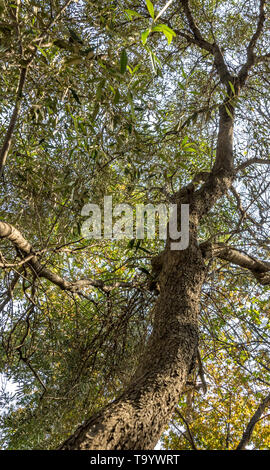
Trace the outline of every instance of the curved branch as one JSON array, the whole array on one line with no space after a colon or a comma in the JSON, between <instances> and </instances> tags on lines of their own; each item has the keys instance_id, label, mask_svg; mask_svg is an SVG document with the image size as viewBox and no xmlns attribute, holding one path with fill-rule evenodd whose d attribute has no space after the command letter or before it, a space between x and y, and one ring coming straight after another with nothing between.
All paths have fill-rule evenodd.
<instances>
[{"instance_id":1,"label":"curved branch","mask_svg":"<svg viewBox=\"0 0 270 470\"><path fill-rule=\"evenodd\" d=\"M116 288L139 288L139 286L131 282L119 281L115 281L107 284L101 280L96 280L91 278L73 281L69 281L61 277L57 274L45 267L39 262L37 254L33 249L31 244L27 241L17 229L10 224L0 221L0 238L7 239L12 242L15 247L28 259L27 263L36 275L42 278L45 278L62 289L71 292L80 294L80 289L88 287L93 287L98 288L105 292L109 292Z\"/></svg>"},{"instance_id":2,"label":"curved branch","mask_svg":"<svg viewBox=\"0 0 270 470\"><path fill-rule=\"evenodd\" d=\"M213 54L214 58L214 62L218 73L222 83L228 85L229 81L233 82L233 78L229 71L227 66L224 60L223 54L220 48L217 43L212 43L204 39L199 29L196 24L191 11L188 0L181 0L182 6L189 25L189 27L193 34L192 38L185 34L181 33L180 35L185 38L189 41L197 45L201 48Z\"/></svg>"},{"instance_id":3,"label":"curved branch","mask_svg":"<svg viewBox=\"0 0 270 470\"><path fill-rule=\"evenodd\" d=\"M260 0L260 12L256 30L251 39L247 48L247 60L241 69L237 77L231 75L223 57L222 51L216 43L212 44L204 39L193 17L189 4L189 0L180 0L191 31L193 34L191 42L208 51L213 54L215 61L215 66L221 80L227 87L227 96L223 103L219 107L220 118L219 119L219 129L217 141L216 158L211 172L208 179L202 187L196 191L194 201L200 218L207 213L219 198L223 196L230 189L236 174L234 167L233 140L234 124L235 106L242 87L244 86L248 76L249 71L256 62L257 58L254 52L257 42L262 33L266 15L265 10L266 0ZM250 163L258 163L258 161L258 160L242 164L237 170L246 168ZM267 163L267 161L260 161L259 163Z\"/></svg>"},{"instance_id":4,"label":"curved branch","mask_svg":"<svg viewBox=\"0 0 270 470\"><path fill-rule=\"evenodd\" d=\"M231 263L246 269L250 270L254 276L262 285L266 285L270 284L270 263L265 261L258 260L242 251L235 248L221 243L213 244L206 242L199 245L202 251L205 258L210 258L217 257L223 260L231 262Z\"/></svg>"},{"instance_id":5,"label":"curved branch","mask_svg":"<svg viewBox=\"0 0 270 470\"><path fill-rule=\"evenodd\" d=\"M270 158L268 159L262 159L255 157L254 157L240 164L235 170L237 172L245 169L251 165L256 164L262 164L269 165L270 163Z\"/></svg>"},{"instance_id":6,"label":"curved branch","mask_svg":"<svg viewBox=\"0 0 270 470\"><path fill-rule=\"evenodd\" d=\"M0 150L0 177L2 176L4 168L8 154L12 141L14 131L20 111L23 91L25 84L28 69L32 62L38 49L36 45L33 52L31 56L28 60L24 61L25 65L21 68L19 81L17 90L15 103L8 128L6 133L2 147ZM37 45L39 46L49 30L64 12L67 8L74 0L68 0L62 7L46 28L40 35L37 40Z\"/></svg>"},{"instance_id":7,"label":"curved branch","mask_svg":"<svg viewBox=\"0 0 270 470\"><path fill-rule=\"evenodd\" d=\"M180 412L177 408L175 408L175 412L184 423L187 431L188 437L188 441L189 441L191 446L193 450L198 450L197 448L188 422Z\"/></svg>"}]
</instances>

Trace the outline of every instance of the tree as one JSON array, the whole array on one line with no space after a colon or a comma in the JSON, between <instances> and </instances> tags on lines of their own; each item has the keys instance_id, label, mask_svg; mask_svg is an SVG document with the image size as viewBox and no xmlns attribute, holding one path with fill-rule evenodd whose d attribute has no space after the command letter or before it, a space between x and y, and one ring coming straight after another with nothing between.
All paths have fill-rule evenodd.
<instances>
[{"instance_id":1,"label":"tree","mask_svg":"<svg viewBox=\"0 0 270 470\"><path fill-rule=\"evenodd\" d=\"M1 371L19 385L17 402L3 415L4 443L10 448L106 449L148 449L154 447L175 411L185 425L190 447L198 445L190 430L189 416L183 419L183 393L190 397L206 387L207 377L218 358L226 364L232 388L234 373L246 386L241 393L253 392L254 418L245 403L246 430L239 446L246 446L254 428L269 404L269 372L267 287L270 282L268 196L268 130L269 8L266 1L224 1L137 2L43 1L1 2L1 73L2 141L0 156L2 181L0 234L2 241L2 330ZM113 194L115 202L144 203L189 204L189 247L183 250L171 251L171 240L87 240L81 236L82 209L87 202L101 203L106 194ZM230 448L230 434L227 427L226 448ZM209 438L207 446L220 446ZM221 380L213 393L221 391ZM234 297L234 303L227 302L227 297ZM230 406L230 413L241 413ZM235 439L241 441L238 428ZM266 439L261 446L270 446Z\"/></svg>"}]
</instances>

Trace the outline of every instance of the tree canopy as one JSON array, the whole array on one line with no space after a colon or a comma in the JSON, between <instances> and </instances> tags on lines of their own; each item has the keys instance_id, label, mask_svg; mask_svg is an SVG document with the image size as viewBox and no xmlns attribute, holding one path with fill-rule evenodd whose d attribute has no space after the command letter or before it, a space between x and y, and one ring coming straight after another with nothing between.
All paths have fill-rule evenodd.
<instances>
[{"instance_id":1,"label":"tree canopy","mask_svg":"<svg viewBox=\"0 0 270 470\"><path fill-rule=\"evenodd\" d=\"M270 256L269 167L269 3L265 0L100 1L80 0L0 0L0 130L0 201L0 278L1 344L0 348L2 449L56 449L69 437L65 448L80 448L86 440L82 424L95 416L117 435L117 424L112 425L108 416L112 410L114 423L126 421L134 436L132 443L126 436L129 431L121 429L121 438L107 448L150 448L160 437L164 449L201 449L270 448L269 419L267 412L270 402L269 312ZM183 252L169 252L168 243L159 239L157 230L155 239L87 239L82 235L83 208L88 202L102 206L105 195L113 196L113 204L190 204L190 248ZM142 434L138 408L150 417ZM142 437L151 428L151 443ZM95 449L105 443L84 444ZM119 415L122 408L130 418ZM154 417L160 408L160 421ZM160 264L158 278L155 264Z\"/></svg>"}]
</instances>

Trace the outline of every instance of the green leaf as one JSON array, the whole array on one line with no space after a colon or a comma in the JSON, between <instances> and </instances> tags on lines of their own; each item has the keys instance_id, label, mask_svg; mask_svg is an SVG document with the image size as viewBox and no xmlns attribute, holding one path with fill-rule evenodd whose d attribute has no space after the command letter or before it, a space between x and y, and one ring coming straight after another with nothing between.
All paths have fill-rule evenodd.
<instances>
[{"instance_id":1,"label":"green leaf","mask_svg":"<svg viewBox=\"0 0 270 470\"><path fill-rule=\"evenodd\" d=\"M70 37L72 40L81 44L83 44L83 42L76 32L73 30L69 28L68 28L70 35Z\"/></svg>"},{"instance_id":2,"label":"green leaf","mask_svg":"<svg viewBox=\"0 0 270 470\"><path fill-rule=\"evenodd\" d=\"M129 71L131 75L132 73L132 75L140 68L141 64L140 63L136 65L132 71L131 67L128 65L127 64L127 68Z\"/></svg>"},{"instance_id":3,"label":"green leaf","mask_svg":"<svg viewBox=\"0 0 270 470\"><path fill-rule=\"evenodd\" d=\"M134 16L135 17L141 17L143 16L139 13L133 10L127 9L123 10L125 11L129 19L132 20Z\"/></svg>"},{"instance_id":4,"label":"green leaf","mask_svg":"<svg viewBox=\"0 0 270 470\"><path fill-rule=\"evenodd\" d=\"M152 31L162 32L164 34L168 41L168 44L170 44L174 36L175 38L176 34L171 28L170 29L167 25L163 24L159 24L152 28Z\"/></svg>"},{"instance_id":5,"label":"green leaf","mask_svg":"<svg viewBox=\"0 0 270 470\"><path fill-rule=\"evenodd\" d=\"M173 37L169 32L165 31L164 30L164 35L166 36L168 43L169 46L172 41Z\"/></svg>"},{"instance_id":6,"label":"green leaf","mask_svg":"<svg viewBox=\"0 0 270 470\"><path fill-rule=\"evenodd\" d=\"M235 89L233 84L229 81L229 84L232 91L235 96Z\"/></svg>"},{"instance_id":7,"label":"green leaf","mask_svg":"<svg viewBox=\"0 0 270 470\"><path fill-rule=\"evenodd\" d=\"M73 56L70 58L65 60L65 65L69 66L70 65L77 65L81 63L82 61L82 57L80 56Z\"/></svg>"},{"instance_id":8,"label":"green leaf","mask_svg":"<svg viewBox=\"0 0 270 470\"><path fill-rule=\"evenodd\" d=\"M233 119L233 117L228 107L225 105L226 111L229 116Z\"/></svg>"},{"instance_id":9,"label":"green leaf","mask_svg":"<svg viewBox=\"0 0 270 470\"><path fill-rule=\"evenodd\" d=\"M186 143L187 145L188 140L188 136L185 136L182 141L181 145L184 146L185 146Z\"/></svg>"},{"instance_id":10,"label":"green leaf","mask_svg":"<svg viewBox=\"0 0 270 470\"><path fill-rule=\"evenodd\" d=\"M175 37L176 35L176 33L169 27L165 24L159 24L152 28L152 31L159 31L164 33L164 35L166 31L168 33L172 36Z\"/></svg>"},{"instance_id":11,"label":"green leaf","mask_svg":"<svg viewBox=\"0 0 270 470\"><path fill-rule=\"evenodd\" d=\"M101 97L103 88L105 84L106 80L104 79L102 79L102 81L101 79L97 88L96 95L96 101L99 101Z\"/></svg>"},{"instance_id":12,"label":"green leaf","mask_svg":"<svg viewBox=\"0 0 270 470\"><path fill-rule=\"evenodd\" d=\"M151 254L152 254L151 251L150 251L143 247L139 246L138 245L138 249L146 253Z\"/></svg>"},{"instance_id":13,"label":"green leaf","mask_svg":"<svg viewBox=\"0 0 270 470\"><path fill-rule=\"evenodd\" d=\"M36 45L37 48L45 58L47 58L47 54L46 53L41 47L37 46Z\"/></svg>"},{"instance_id":14,"label":"green leaf","mask_svg":"<svg viewBox=\"0 0 270 470\"><path fill-rule=\"evenodd\" d=\"M114 100L113 99L114 104L118 104L120 99L120 95L119 90L118 88L115 93Z\"/></svg>"},{"instance_id":15,"label":"green leaf","mask_svg":"<svg viewBox=\"0 0 270 470\"><path fill-rule=\"evenodd\" d=\"M126 54L126 49L123 49L121 53L120 62L120 68L121 74L124 74L126 71L128 61L127 52Z\"/></svg>"},{"instance_id":16,"label":"green leaf","mask_svg":"<svg viewBox=\"0 0 270 470\"><path fill-rule=\"evenodd\" d=\"M93 111L91 118L94 122L98 114L100 108L99 104L96 104Z\"/></svg>"},{"instance_id":17,"label":"green leaf","mask_svg":"<svg viewBox=\"0 0 270 470\"><path fill-rule=\"evenodd\" d=\"M148 8L149 13L152 18L153 20L154 18L154 7L151 1L150 0L146 0L147 10Z\"/></svg>"},{"instance_id":18,"label":"green leaf","mask_svg":"<svg viewBox=\"0 0 270 470\"><path fill-rule=\"evenodd\" d=\"M81 102L79 98L79 97L74 89L70 88L70 90L72 94L72 95L77 102L77 103L81 104Z\"/></svg>"},{"instance_id":19,"label":"green leaf","mask_svg":"<svg viewBox=\"0 0 270 470\"><path fill-rule=\"evenodd\" d=\"M143 45L145 45L147 41L147 39L149 35L151 30L149 29L146 30L141 33L141 40Z\"/></svg>"}]
</instances>

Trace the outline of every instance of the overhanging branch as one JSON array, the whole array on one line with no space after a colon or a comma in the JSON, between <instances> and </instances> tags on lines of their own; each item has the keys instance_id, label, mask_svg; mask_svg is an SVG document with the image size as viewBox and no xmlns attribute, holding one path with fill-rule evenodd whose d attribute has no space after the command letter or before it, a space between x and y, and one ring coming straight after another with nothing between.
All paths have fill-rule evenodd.
<instances>
[{"instance_id":1,"label":"overhanging branch","mask_svg":"<svg viewBox=\"0 0 270 470\"><path fill-rule=\"evenodd\" d=\"M117 280L107 283L101 280L96 280L91 278L72 281L67 280L42 265L38 259L37 252L34 251L31 244L23 237L19 230L7 223L0 221L0 238L9 240L22 254L28 258L27 265L30 266L35 275L41 278L44 278L60 288L60 289L79 294L81 293L81 289L89 287L94 287L100 289L105 292L109 292L116 288L140 288L135 283Z\"/></svg>"},{"instance_id":2,"label":"overhanging branch","mask_svg":"<svg viewBox=\"0 0 270 470\"><path fill-rule=\"evenodd\" d=\"M235 248L221 243L213 244L206 242L199 245L202 251L205 258L210 258L217 257L224 260L248 270L252 272L257 281L263 285L267 285L270 284L270 263L265 261L261 261L249 255L242 251Z\"/></svg>"}]
</instances>

